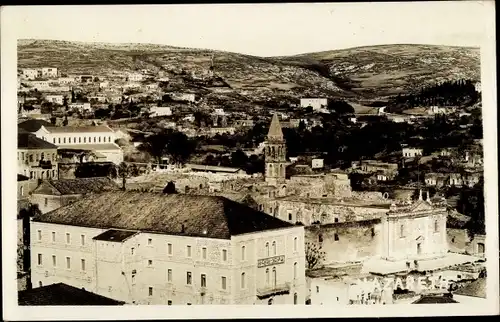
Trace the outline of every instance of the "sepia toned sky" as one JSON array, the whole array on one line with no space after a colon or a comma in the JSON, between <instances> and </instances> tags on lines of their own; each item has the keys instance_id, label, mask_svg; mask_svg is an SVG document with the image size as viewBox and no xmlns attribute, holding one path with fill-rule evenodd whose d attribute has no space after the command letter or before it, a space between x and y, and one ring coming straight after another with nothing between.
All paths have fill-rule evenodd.
<instances>
[{"instance_id":1,"label":"sepia toned sky","mask_svg":"<svg viewBox=\"0 0 500 322\"><path fill-rule=\"evenodd\" d=\"M485 25L482 18L486 9L491 12L492 6L486 6L484 1L373 3L284 4L209 5L115 6L76 6L10 7L5 13L14 14L18 22L16 30L19 39L28 38L127 43L133 42L165 44L175 46L216 49L262 56L292 55L302 53L369 45L402 43L455 45L462 46L478 46L482 43Z\"/></svg>"}]
</instances>

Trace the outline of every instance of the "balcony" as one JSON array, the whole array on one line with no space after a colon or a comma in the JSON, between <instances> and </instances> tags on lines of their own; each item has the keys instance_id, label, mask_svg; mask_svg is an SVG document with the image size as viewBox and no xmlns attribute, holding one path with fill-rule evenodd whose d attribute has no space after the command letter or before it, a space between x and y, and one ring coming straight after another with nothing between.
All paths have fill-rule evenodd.
<instances>
[{"instance_id":1,"label":"balcony","mask_svg":"<svg viewBox=\"0 0 500 322\"><path fill-rule=\"evenodd\" d=\"M259 299L263 299L271 297L271 296L289 294L290 292L290 283L286 283L282 284L279 284L267 287L257 289L257 296Z\"/></svg>"}]
</instances>

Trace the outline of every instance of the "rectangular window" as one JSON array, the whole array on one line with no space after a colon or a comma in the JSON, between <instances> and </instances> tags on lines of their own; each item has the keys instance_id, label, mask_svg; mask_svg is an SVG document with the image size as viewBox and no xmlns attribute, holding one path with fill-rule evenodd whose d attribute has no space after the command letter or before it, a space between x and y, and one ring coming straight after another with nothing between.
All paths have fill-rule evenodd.
<instances>
[{"instance_id":1,"label":"rectangular window","mask_svg":"<svg viewBox=\"0 0 500 322\"><path fill-rule=\"evenodd\" d=\"M82 234L81 237L81 245L84 246L85 244L85 235Z\"/></svg>"},{"instance_id":2,"label":"rectangular window","mask_svg":"<svg viewBox=\"0 0 500 322\"><path fill-rule=\"evenodd\" d=\"M136 270L132 270L131 281L132 284L135 284L136 280Z\"/></svg>"},{"instance_id":3,"label":"rectangular window","mask_svg":"<svg viewBox=\"0 0 500 322\"><path fill-rule=\"evenodd\" d=\"M168 300L167 303L168 305L172 305L172 301L170 300Z\"/></svg>"},{"instance_id":4,"label":"rectangular window","mask_svg":"<svg viewBox=\"0 0 500 322\"><path fill-rule=\"evenodd\" d=\"M131 255L134 255L135 250L136 249L132 247L131 250Z\"/></svg>"},{"instance_id":5,"label":"rectangular window","mask_svg":"<svg viewBox=\"0 0 500 322\"><path fill-rule=\"evenodd\" d=\"M69 244L70 244L71 239L70 234L71 233L66 233L66 243Z\"/></svg>"},{"instance_id":6,"label":"rectangular window","mask_svg":"<svg viewBox=\"0 0 500 322\"><path fill-rule=\"evenodd\" d=\"M206 287L206 276L205 274L201 274L201 287Z\"/></svg>"},{"instance_id":7,"label":"rectangular window","mask_svg":"<svg viewBox=\"0 0 500 322\"><path fill-rule=\"evenodd\" d=\"M191 272L187 272L187 285L191 285L192 283L192 276Z\"/></svg>"},{"instance_id":8,"label":"rectangular window","mask_svg":"<svg viewBox=\"0 0 500 322\"><path fill-rule=\"evenodd\" d=\"M172 282L172 269L168 269L167 272L167 280L168 282Z\"/></svg>"},{"instance_id":9,"label":"rectangular window","mask_svg":"<svg viewBox=\"0 0 500 322\"><path fill-rule=\"evenodd\" d=\"M55 255L52 255L52 259L53 267L56 267L57 262L56 257Z\"/></svg>"},{"instance_id":10,"label":"rectangular window","mask_svg":"<svg viewBox=\"0 0 500 322\"><path fill-rule=\"evenodd\" d=\"M152 244L152 240L150 237L148 240L148 245L151 246Z\"/></svg>"},{"instance_id":11,"label":"rectangular window","mask_svg":"<svg viewBox=\"0 0 500 322\"><path fill-rule=\"evenodd\" d=\"M224 262L227 261L227 250L223 249L225 250L222 250L222 259Z\"/></svg>"},{"instance_id":12,"label":"rectangular window","mask_svg":"<svg viewBox=\"0 0 500 322\"><path fill-rule=\"evenodd\" d=\"M86 270L86 266L85 259L81 259L81 270L84 271Z\"/></svg>"},{"instance_id":13,"label":"rectangular window","mask_svg":"<svg viewBox=\"0 0 500 322\"><path fill-rule=\"evenodd\" d=\"M172 255L173 253L173 248L171 243L168 243L167 246L167 251L168 255Z\"/></svg>"},{"instance_id":14,"label":"rectangular window","mask_svg":"<svg viewBox=\"0 0 500 322\"><path fill-rule=\"evenodd\" d=\"M38 254L38 262L37 260L38 265L43 265L43 259L42 254Z\"/></svg>"},{"instance_id":15,"label":"rectangular window","mask_svg":"<svg viewBox=\"0 0 500 322\"><path fill-rule=\"evenodd\" d=\"M207 249L208 248L204 247L202 249L202 259L206 259L207 257Z\"/></svg>"},{"instance_id":16,"label":"rectangular window","mask_svg":"<svg viewBox=\"0 0 500 322\"><path fill-rule=\"evenodd\" d=\"M56 233L54 232L52 232L52 242L55 242L56 240Z\"/></svg>"},{"instance_id":17,"label":"rectangular window","mask_svg":"<svg viewBox=\"0 0 500 322\"><path fill-rule=\"evenodd\" d=\"M66 138L64 136L63 141L64 145L66 142Z\"/></svg>"},{"instance_id":18,"label":"rectangular window","mask_svg":"<svg viewBox=\"0 0 500 322\"><path fill-rule=\"evenodd\" d=\"M226 277L222 276L221 279L221 286L223 290L226 290L227 284Z\"/></svg>"},{"instance_id":19,"label":"rectangular window","mask_svg":"<svg viewBox=\"0 0 500 322\"><path fill-rule=\"evenodd\" d=\"M153 265L153 261L152 260L148 260L148 267L151 267Z\"/></svg>"},{"instance_id":20,"label":"rectangular window","mask_svg":"<svg viewBox=\"0 0 500 322\"><path fill-rule=\"evenodd\" d=\"M48 206L48 198L44 198L44 205L45 207Z\"/></svg>"},{"instance_id":21,"label":"rectangular window","mask_svg":"<svg viewBox=\"0 0 500 322\"><path fill-rule=\"evenodd\" d=\"M70 257L66 257L66 267L67 269L71 269L71 261Z\"/></svg>"},{"instance_id":22,"label":"rectangular window","mask_svg":"<svg viewBox=\"0 0 500 322\"><path fill-rule=\"evenodd\" d=\"M149 293L148 291L149 296L153 296L153 287L149 287Z\"/></svg>"},{"instance_id":23,"label":"rectangular window","mask_svg":"<svg viewBox=\"0 0 500 322\"><path fill-rule=\"evenodd\" d=\"M38 230L37 233L37 237L39 241L42 239L42 234L41 230Z\"/></svg>"},{"instance_id":24,"label":"rectangular window","mask_svg":"<svg viewBox=\"0 0 500 322\"><path fill-rule=\"evenodd\" d=\"M189 244L187 247L187 257L191 257L191 247Z\"/></svg>"}]
</instances>

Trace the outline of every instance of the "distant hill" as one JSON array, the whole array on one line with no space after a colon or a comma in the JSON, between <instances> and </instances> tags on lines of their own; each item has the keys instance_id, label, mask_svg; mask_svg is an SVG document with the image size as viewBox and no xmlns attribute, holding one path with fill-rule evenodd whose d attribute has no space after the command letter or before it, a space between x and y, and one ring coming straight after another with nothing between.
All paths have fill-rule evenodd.
<instances>
[{"instance_id":1,"label":"distant hill","mask_svg":"<svg viewBox=\"0 0 500 322\"><path fill-rule=\"evenodd\" d=\"M469 79L480 82L480 48L421 45L403 44L401 45L386 45L363 47L305 54L289 57L280 57L283 62L300 66L314 66L313 68L322 70L324 75L334 80L340 87L368 98L382 97L402 93L407 93L426 85L432 85L437 82L446 80Z\"/></svg>"},{"instance_id":2,"label":"distant hill","mask_svg":"<svg viewBox=\"0 0 500 322\"><path fill-rule=\"evenodd\" d=\"M426 84L434 83L438 80L464 78L479 80L479 49L473 48L416 45L393 45L365 47L306 54L296 56L267 58L220 51L176 47L151 44L122 44L92 43L46 40L18 40L18 68L54 66L67 73L110 73L118 71L132 71L142 69L161 70L171 66L188 71L193 70L207 70L210 66L213 54L215 74L221 78L232 88L225 93L214 95L219 99L229 101L234 104L260 102L272 97L288 100L309 96L344 98L352 102L377 99L400 92L405 93Z\"/></svg>"}]
</instances>

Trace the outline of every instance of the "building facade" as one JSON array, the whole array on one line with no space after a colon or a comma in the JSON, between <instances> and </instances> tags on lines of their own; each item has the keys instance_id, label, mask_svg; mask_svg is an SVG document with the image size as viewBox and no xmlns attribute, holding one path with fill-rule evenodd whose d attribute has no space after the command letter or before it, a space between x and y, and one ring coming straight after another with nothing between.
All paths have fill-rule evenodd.
<instances>
[{"instance_id":1,"label":"building facade","mask_svg":"<svg viewBox=\"0 0 500 322\"><path fill-rule=\"evenodd\" d=\"M128 303L173 305L220 304L305 304L305 275L304 232L303 227L291 225L221 197L210 197L127 192L110 192L99 195L90 196L46 214L34 218L31 224L32 280L35 287L60 282ZM136 217L137 209L142 209L142 213L149 218L148 223ZM84 212L74 213L77 208Z\"/></svg>"},{"instance_id":2,"label":"building facade","mask_svg":"<svg viewBox=\"0 0 500 322\"><path fill-rule=\"evenodd\" d=\"M39 138L32 134L20 131L18 134L18 147L17 154L18 168L17 173L25 176L32 180L37 179L56 178L58 177L57 164L57 146Z\"/></svg>"},{"instance_id":3,"label":"building facade","mask_svg":"<svg viewBox=\"0 0 500 322\"><path fill-rule=\"evenodd\" d=\"M326 108L328 104L328 99L326 98L301 98L300 101L300 107L304 108L311 107L315 110L319 110L323 108Z\"/></svg>"}]
</instances>

